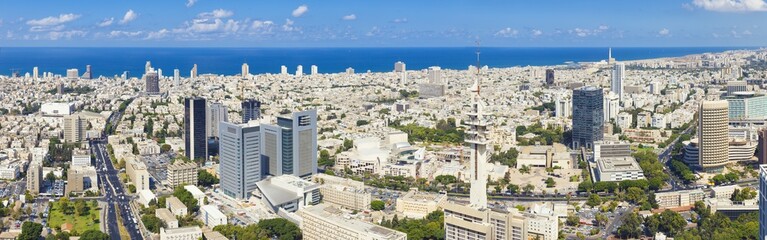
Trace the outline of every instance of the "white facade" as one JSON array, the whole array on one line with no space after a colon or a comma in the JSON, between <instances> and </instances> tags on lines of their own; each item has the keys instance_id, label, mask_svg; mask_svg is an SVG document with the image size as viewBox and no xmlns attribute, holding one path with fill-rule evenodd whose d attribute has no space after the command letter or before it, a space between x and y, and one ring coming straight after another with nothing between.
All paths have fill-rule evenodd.
<instances>
[{"instance_id":1,"label":"white facade","mask_svg":"<svg viewBox=\"0 0 767 240\"><path fill-rule=\"evenodd\" d=\"M221 225L227 225L227 216L220 211L217 206L213 205L205 205L200 208L200 213L204 224L212 229L216 226Z\"/></svg>"},{"instance_id":2,"label":"white facade","mask_svg":"<svg viewBox=\"0 0 767 240\"><path fill-rule=\"evenodd\" d=\"M160 228L160 240L197 240L202 238L202 232L199 226L192 226L194 227L189 227L170 229Z\"/></svg>"},{"instance_id":3,"label":"white facade","mask_svg":"<svg viewBox=\"0 0 767 240\"><path fill-rule=\"evenodd\" d=\"M205 197L207 196L197 187L193 185L187 185L183 187L185 188L184 189L191 193L193 197L197 200L198 204L202 205Z\"/></svg>"},{"instance_id":4,"label":"white facade","mask_svg":"<svg viewBox=\"0 0 767 240\"><path fill-rule=\"evenodd\" d=\"M604 121L605 123L609 123L612 120L617 118L618 114L620 111L620 107L619 102L620 100L619 95L615 94L617 93L610 92L606 94L605 93L603 103L603 107L604 115L603 113Z\"/></svg>"},{"instance_id":5,"label":"white facade","mask_svg":"<svg viewBox=\"0 0 767 240\"><path fill-rule=\"evenodd\" d=\"M625 65L622 63L616 63L613 67L612 73L611 90L612 92L616 93L621 101L623 98L624 79L625 69Z\"/></svg>"},{"instance_id":6,"label":"white facade","mask_svg":"<svg viewBox=\"0 0 767 240\"><path fill-rule=\"evenodd\" d=\"M90 155L86 153L87 154L72 154L72 159L71 166L91 166L91 160Z\"/></svg>"},{"instance_id":7,"label":"white facade","mask_svg":"<svg viewBox=\"0 0 767 240\"><path fill-rule=\"evenodd\" d=\"M53 103L46 103L42 104L40 108L40 112L44 115L49 116L56 116L71 115L74 110L74 103L69 102L61 103L55 102Z\"/></svg>"}]
</instances>

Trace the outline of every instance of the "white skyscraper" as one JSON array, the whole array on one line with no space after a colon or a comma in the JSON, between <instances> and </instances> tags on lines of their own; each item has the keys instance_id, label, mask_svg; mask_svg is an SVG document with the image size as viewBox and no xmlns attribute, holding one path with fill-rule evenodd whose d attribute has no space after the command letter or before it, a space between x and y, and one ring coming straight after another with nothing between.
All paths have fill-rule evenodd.
<instances>
[{"instance_id":1,"label":"white skyscraper","mask_svg":"<svg viewBox=\"0 0 767 240\"><path fill-rule=\"evenodd\" d=\"M173 81L174 79L174 84L175 86L179 86L180 84L180 73L179 69L174 69L174 76Z\"/></svg>"},{"instance_id":2,"label":"white skyscraper","mask_svg":"<svg viewBox=\"0 0 767 240\"><path fill-rule=\"evenodd\" d=\"M559 96L556 101L555 104L555 116L558 118L567 118L571 116L572 114L572 100L570 96Z\"/></svg>"},{"instance_id":3,"label":"white skyscraper","mask_svg":"<svg viewBox=\"0 0 767 240\"><path fill-rule=\"evenodd\" d=\"M400 61L399 61L395 63L394 67L394 71L397 72L405 72L406 70L406 64Z\"/></svg>"},{"instance_id":4,"label":"white skyscraper","mask_svg":"<svg viewBox=\"0 0 767 240\"><path fill-rule=\"evenodd\" d=\"M220 163L219 167L220 177L220 185L223 193L231 197L241 199L245 199L249 197L250 193L256 189L256 183L261 180L265 173L265 169L262 169L261 157L260 138L260 127L257 122L248 123L239 125L226 122L219 122L219 127L222 131L219 132L220 150L219 149Z\"/></svg>"},{"instance_id":5,"label":"white skyscraper","mask_svg":"<svg viewBox=\"0 0 767 240\"><path fill-rule=\"evenodd\" d=\"M207 130L207 137L219 137L219 122L228 122L227 107L220 103L211 103L207 108L206 115L207 125L208 123Z\"/></svg>"},{"instance_id":6,"label":"white skyscraper","mask_svg":"<svg viewBox=\"0 0 767 240\"><path fill-rule=\"evenodd\" d=\"M147 61L145 65L145 74L151 71L152 71L152 69L151 62L149 61Z\"/></svg>"},{"instance_id":7,"label":"white skyscraper","mask_svg":"<svg viewBox=\"0 0 767 240\"><path fill-rule=\"evenodd\" d=\"M298 65L296 69L296 71L295 75L300 77L301 76L303 75L303 69L302 65Z\"/></svg>"},{"instance_id":8,"label":"white skyscraper","mask_svg":"<svg viewBox=\"0 0 767 240\"><path fill-rule=\"evenodd\" d=\"M433 66L428 68L428 77L429 83L434 84L440 84L444 83L442 81L441 68L437 66Z\"/></svg>"},{"instance_id":9,"label":"white skyscraper","mask_svg":"<svg viewBox=\"0 0 767 240\"><path fill-rule=\"evenodd\" d=\"M487 189L486 191L487 177L486 167L487 161L487 146L490 142L486 135L487 127L489 123L484 117L483 113L484 103L481 98L480 93L480 87L479 82L475 80L474 84L469 90L475 94L471 105L472 111L468 113L469 119L466 123L467 127L465 142L469 143L471 149L470 166L470 207L477 209L483 209L487 208Z\"/></svg>"},{"instance_id":10,"label":"white skyscraper","mask_svg":"<svg viewBox=\"0 0 767 240\"><path fill-rule=\"evenodd\" d=\"M241 74L242 78L246 78L249 77L250 73L249 72L249 65L247 63L243 63L242 67L242 71Z\"/></svg>"},{"instance_id":11,"label":"white skyscraper","mask_svg":"<svg viewBox=\"0 0 767 240\"><path fill-rule=\"evenodd\" d=\"M194 79L197 78L198 71L197 66L197 64L194 64L192 70L190 72L190 78Z\"/></svg>"},{"instance_id":12,"label":"white skyscraper","mask_svg":"<svg viewBox=\"0 0 767 240\"><path fill-rule=\"evenodd\" d=\"M617 94L619 98L619 100L622 100L623 96L624 80L625 69L625 65L622 63L616 63L613 67L612 73L611 90L613 92Z\"/></svg>"},{"instance_id":13,"label":"white skyscraper","mask_svg":"<svg viewBox=\"0 0 767 240\"><path fill-rule=\"evenodd\" d=\"M279 72L283 75L287 75L288 74L288 70L286 66L284 65L281 66L281 71Z\"/></svg>"},{"instance_id":14,"label":"white skyscraper","mask_svg":"<svg viewBox=\"0 0 767 240\"><path fill-rule=\"evenodd\" d=\"M39 72L38 67L34 67L33 70L33 79L38 80L39 74L38 76Z\"/></svg>"},{"instance_id":15,"label":"white skyscraper","mask_svg":"<svg viewBox=\"0 0 767 240\"><path fill-rule=\"evenodd\" d=\"M620 110L619 103L619 98L617 94L613 92L608 92L610 93L605 94L603 100L603 109L604 113L603 115L603 119L605 123L609 123L611 119L616 119L618 114Z\"/></svg>"},{"instance_id":16,"label":"white skyscraper","mask_svg":"<svg viewBox=\"0 0 767 240\"><path fill-rule=\"evenodd\" d=\"M311 65L311 75L317 75L318 73L318 67L315 65Z\"/></svg>"}]
</instances>

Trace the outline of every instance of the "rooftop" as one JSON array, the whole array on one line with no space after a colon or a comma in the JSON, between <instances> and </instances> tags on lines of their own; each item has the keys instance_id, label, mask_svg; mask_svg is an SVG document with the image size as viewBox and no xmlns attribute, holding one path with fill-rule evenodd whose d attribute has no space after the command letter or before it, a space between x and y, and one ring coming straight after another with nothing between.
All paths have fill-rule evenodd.
<instances>
[{"instance_id":1,"label":"rooftop","mask_svg":"<svg viewBox=\"0 0 767 240\"><path fill-rule=\"evenodd\" d=\"M344 212L337 208L323 204L320 204L315 206L306 208L300 211L307 212L335 225L360 233L364 234L372 239L397 239L407 235L401 232L382 227L372 224L348 218L348 216L343 216Z\"/></svg>"},{"instance_id":2,"label":"rooftop","mask_svg":"<svg viewBox=\"0 0 767 240\"><path fill-rule=\"evenodd\" d=\"M618 172L627 171L643 171L639 165L636 160L632 157L607 157L597 160L598 168L603 172L607 172L620 171Z\"/></svg>"}]
</instances>

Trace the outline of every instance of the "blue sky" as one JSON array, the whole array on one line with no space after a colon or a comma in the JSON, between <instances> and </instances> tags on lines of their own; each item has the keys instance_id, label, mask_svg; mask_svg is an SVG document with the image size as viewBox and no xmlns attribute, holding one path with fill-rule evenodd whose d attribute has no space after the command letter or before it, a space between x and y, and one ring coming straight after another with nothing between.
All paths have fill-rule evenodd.
<instances>
[{"instance_id":1,"label":"blue sky","mask_svg":"<svg viewBox=\"0 0 767 240\"><path fill-rule=\"evenodd\" d=\"M385 1L363 0L272 1L218 0L25 0L0 2L0 47L27 46L76 46L235 47L410 47L433 46L473 46L478 38L486 46L520 47L602 46L765 46L767 42L767 3L763 0L615 0L562 1L546 0L523 1L391 0Z\"/></svg>"}]
</instances>

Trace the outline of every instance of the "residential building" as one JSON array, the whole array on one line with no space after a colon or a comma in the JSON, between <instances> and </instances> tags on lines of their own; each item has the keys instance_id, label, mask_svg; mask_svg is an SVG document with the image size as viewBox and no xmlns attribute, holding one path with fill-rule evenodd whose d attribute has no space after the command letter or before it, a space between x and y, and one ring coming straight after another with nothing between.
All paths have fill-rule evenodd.
<instances>
[{"instance_id":1,"label":"residential building","mask_svg":"<svg viewBox=\"0 0 767 240\"><path fill-rule=\"evenodd\" d=\"M37 162L32 162L28 168L27 173L27 179L26 177L27 184L26 186L28 191L32 194L39 194L43 182L43 178L42 165Z\"/></svg>"},{"instance_id":2,"label":"residential building","mask_svg":"<svg viewBox=\"0 0 767 240\"><path fill-rule=\"evenodd\" d=\"M138 202L142 204L145 207L149 207L151 201L153 200L157 201L156 195L150 190L141 190L136 192L138 192Z\"/></svg>"},{"instance_id":3,"label":"residential building","mask_svg":"<svg viewBox=\"0 0 767 240\"><path fill-rule=\"evenodd\" d=\"M219 138L219 122L228 122L228 114L227 107L220 103L210 103L206 110L206 119L205 121L207 125L206 130L207 128L206 138Z\"/></svg>"},{"instance_id":4,"label":"residential building","mask_svg":"<svg viewBox=\"0 0 767 240\"><path fill-rule=\"evenodd\" d=\"M623 63L617 63L613 65L612 73L611 88L611 92L616 93L621 101L623 98L624 79L625 75L625 64Z\"/></svg>"},{"instance_id":5,"label":"residential building","mask_svg":"<svg viewBox=\"0 0 767 240\"><path fill-rule=\"evenodd\" d=\"M555 104L555 116L558 118L568 118L572 116L572 100L570 96L558 96L556 101Z\"/></svg>"},{"instance_id":6,"label":"residential building","mask_svg":"<svg viewBox=\"0 0 767 240\"><path fill-rule=\"evenodd\" d=\"M165 208L159 208L155 210L155 216L159 218L160 220L164 222L167 229L174 229L179 227L179 223L177 218L176 217L169 209Z\"/></svg>"},{"instance_id":7,"label":"residential building","mask_svg":"<svg viewBox=\"0 0 767 240\"><path fill-rule=\"evenodd\" d=\"M227 225L227 216L219 210L216 205L205 205L200 207L200 214L204 224L208 227L212 229L216 226L223 225Z\"/></svg>"},{"instance_id":8,"label":"residential building","mask_svg":"<svg viewBox=\"0 0 767 240\"><path fill-rule=\"evenodd\" d=\"M730 199L732 195L736 189L740 189L740 186L736 185L730 185L728 186L721 186L711 187L711 193L710 197L712 198L719 199Z\"/></svg>"},{"instance_id":9,"label":"residential building","mask_svg":"<svg viewBox=\"0 0 767 240\"><path fill-rule=\"evenodd\" d=\"M184 152L187 158L195 160L200 159L207 159L208 153L207 154L206 105L206 100L198 97L196 98L186 98L184 104L185 109L184 122L184 130L185 150ZM196 72L196 66L193 72Z\"/></svg>"},{"instance_id":10,"label":"residential building","mask_svg":"<svg viewBox=\"0 0 767 240\"><path fill-rule=\"evenodd\" d=\"M255 99L247 99L241 102L242 114L242 123L247 123L252 120L257 120L261 118L261 102Z\"/></svg>"},{"instance_id":11,"label":"residential building","mask_svg":"<svg viewBox=\"0 0 767 240\"><path fill-rule=\"evenodd\" d=\"M144 77L145 81L145 90L146 94L150 95L154 94L158 94L160 93L159 82L159 77L157 72L155 71L146 72Z\"/></svg>"},{"instance_id":12,"label":"residential building","mask_svg":"<svg viewBox=\"0 0 767 240\"><path fill-rule=\"evenodd\" d=\"M617 117L620 110L620 99L619 95L613 92L609 92L604 95L603 104L603 122L608 123L613 122Z\"/></svg>"},{"instance_id":13,"label":"residential building","mask_svg":"<svg viewBox=\"0 0 767 240\"><path fill-rule=\"evenodd\" d=\"M698 118L699 160L699 166L706 171L720 171L728 162L729 153L728 136L728 105L727 101L704 101L700 104Z\"/></svg>"},{"instance_id":14,"label":"residential building","mask_svg":"<svg viewBox=\"0 0 767 240\"><path fill-rule=\"evenodd\" d=\"M198 240L202 238L202 232L199 226L194 226L192 227L187 227L170 229L160 228L160 240Z\"/></svg>"},{"instance_id":15,"label":"residential building","mask_svg":"<svg viewBox=\"0 0 767 240\"><path fill-rule=\"evenodd\" d=\"M426 216L430 213L440 209L447 199L445 194L422 192L414 188L409 191L404 195L396 199L396 211L403 214L406 217L416 219L420 219Z\"/></svg>"},{"instance_id":16,"label":"residential building","mask_svg":"<svg viewBox=\"0 0 767 240\"><path fill-rule=\"evenodd\" d=\"M204 200L206 197L205 193L200 190L199 188L194 185L185 185L183 188L187 191L196 199L199 204L203 204Z\"/></svg>"},{"instance_id":17,"label":"residential building","mask_svg":"<svg viewBox=\"0 0 767 240\"><path fill-rule=\"evenodd\" d=\"M546 69L545 79L545 83L547 86L551 86L554 85L555 78L555 74L554 69Z\"/></svg>"},{"instance_id":18,"label":"residential building","mask_svg":"<svg viewBox=\"0 0 767 240\"><path fill-rule=\"evenodd\" d=\"M126 173L131 180L137 191L146 190L150 189L150 175L146 166L144 163L131 158L131 159L126 160Z\"/></svg>"},{"instance_id":19,"label":"residential building","mask_svg":"<svg viewBox=\"0 0 767 240\"><path fill-rule=\"evenodd\" d=\"M341 240L406 240L407 236L405 233L390 229L366 222L347 217L341 210L324 204L321 204L299 210L298 215L302 217L302 223L300 226L304 240L322 240L330 238Z\"/></svg>"},{"instance_id":20,"label":"residential building","mask_svg":"<svg viewBox=\"0 0 767 240\"><path fill-rule=\"evenodd\" d=\"M83 141L86 137L86 132L88 124L87 120L82 118L79 115L76 114L72 115L68 115L64 116L63 126L64 134L64 142L70 143Z\"/></svg>"},{"instance_id":21,"label":"residential building","mask_svg":"<svg viewBox=\"0 0 767 240\"><path fill-rule=\"evenodd\" d=\"M166 200L166 207L176 216L186 216L188 213L188 209L177 197L173 196L172 197L168 197Z\"/></svg>"},{"instance_id":22,"label":"residential building","mask_svg":"<svg viewBox=\"0 0 767 240\"><path fill-rule=\"evenodd\" d=\"M692 206L695 202L704 200L706 195L701 189L696 189L692 190L688 190L669 192L656 192L655 195L656 201L660 208L672 208L684 206Z\"/></svg>"},{"instance_id":23,"label":"residential building","mask_svg":"<svg viewBox=\"0 0 767 240\"><path fill-rule=\"evenodd\" d=\"M249 69L249 65L246 63L244 63L242 64L241 77L244 79L249 77L250 76Z\"/></svg>"},{"instance_id":24,"label":"residential building","mask_svg":"<svg viewBox=\"0 0 767 240\"><path fill-rule=\"evenodd\" d=\"M282 209L288 212L293 212L310 205L317 205L320 201L320 188L319 184L313 183L292 175L280 175L282 176L269 177L257 183L257 189L253 192L253 196L262 201L265 205L270 207L275 212Z\"/></svg>"},{"instance_id":25,"label":"residential building","mask_svg":"<svg viewBox=\"0 0 767 240\"><path fill-rule=\"evenodd\" d=\"M178 186L182 186L190 184L193 185L197 185L198 177L198 168L196 163L190 162L177 161L173 164L167 166L167 179L169 187L174 188Z\"/></svg>"},{"instance_id":26,"label":"residential building","mask_svg":"<svg viewBox=\"0 0 767 240\"><path fill-rule=\"evenodd\" d=\"M573 116L572 121L573 149L584 147L589 149L593 148L593 142L603 139L603 93L602 89L591 86L586 86L573 90Z\"/></svg>"},{"instance_id":27,"label":"residential building","mask_svg":"<svg viewBox=\"0 0 767 240\"><path fill-rule=\"evenodd\" d=\"M256 123L235 124L226 122L220 122L218 127L222 130L219 134L220 147L219 156L220 186L223 193L231 197L241 199L247 199L252 191L256 189L256 183L262 180L265 175L265 161L262 162L261 151L261 136L260 125Z\"/></svg>"}]
</instances>

